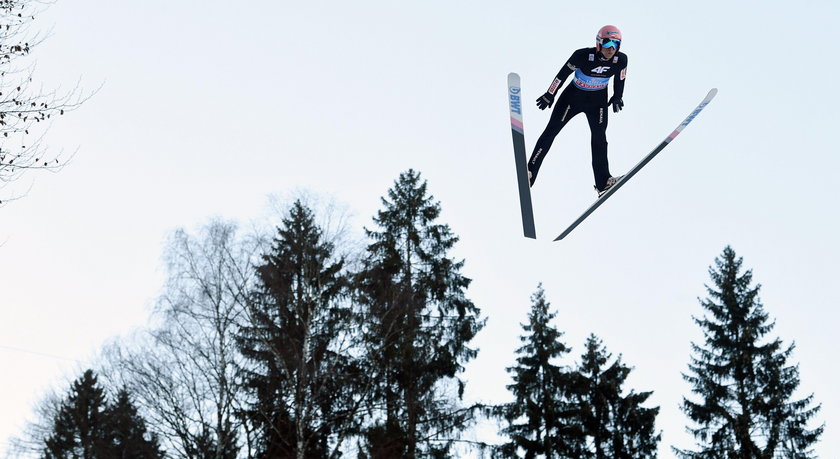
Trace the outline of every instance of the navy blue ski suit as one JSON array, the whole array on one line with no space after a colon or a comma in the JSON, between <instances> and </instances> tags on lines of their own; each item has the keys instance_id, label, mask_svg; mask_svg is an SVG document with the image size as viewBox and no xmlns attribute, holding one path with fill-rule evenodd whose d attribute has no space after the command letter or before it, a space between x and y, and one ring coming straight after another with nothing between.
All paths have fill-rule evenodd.
<instances>
[{"instance_id":1,"label":"navy blue ski suit","mask_svg":"<svg viewBox=\"0 0 840 459\"><path fill-rule=\"evenodd\" d=\"M531 184L533 185L540 167L552 144L554 139L571 118L580 113L585 113L591 132L592 163L596 189L603 190L610 176L607 154L606 130L608 122L608 109L607 88L610 78L615 77L613 87L615 100L620 100L623 95L627 63L627 56L620 51L608 60L594 47L575 51L557 75L548 91L552 96L556 93L570 75L574 72L574 79L562 92L554 107L547 126L537 141L533 152L528 162L528 169L531 174Z\"/></svg>"}]
</instances>

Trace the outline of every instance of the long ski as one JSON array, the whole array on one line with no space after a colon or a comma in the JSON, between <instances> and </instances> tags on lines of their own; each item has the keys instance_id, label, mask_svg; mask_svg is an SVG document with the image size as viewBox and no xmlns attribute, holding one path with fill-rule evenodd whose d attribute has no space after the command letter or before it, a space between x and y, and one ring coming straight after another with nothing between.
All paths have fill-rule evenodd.
<instances>
[{"instance_id":1,"label":"long ski","mask_svg":"<svg viewBox=\"0 0 840 459\"><path fill-rule=\"evenodd\" d=\"M704 99L672 133L651 152L645 157L605 193L601 196L576 220L553 241L557 241L562 239L570 233L613 194L647 164L673 140L703 109L717 94L717 89L713 88L708 93Z\"/></svg>"},{"instance_id":2,"label":"long ski","mask_svg":"<svg viewBox=\"0 0 840 459\"><path fill-rule=\"evenodd\" d=\"M524 136L521 97L521 87L519 75L511 72L508 76L508 95L510 110L510 117L511 125L520 202L520 206L524 236L530 238L536 238L534 218L530 190L530 185L527 175L527 161Z\"/></svg>"}]
</instances>

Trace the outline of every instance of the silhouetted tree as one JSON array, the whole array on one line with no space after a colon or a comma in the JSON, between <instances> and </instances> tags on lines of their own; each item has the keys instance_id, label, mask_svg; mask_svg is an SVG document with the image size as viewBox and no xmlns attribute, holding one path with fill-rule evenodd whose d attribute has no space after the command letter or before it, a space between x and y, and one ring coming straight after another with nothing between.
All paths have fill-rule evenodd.
<instances>
[{"instance_id":1,"label":"silhouetted tree","mask_svg":"<svg viewBox=\"0 0 840 459\"><path fill-rule=\"evenodd\" d=\"M657 446L662 434L655 433L655 420L659 407L647 408L641 406L650 396L652 392L637 393L632 390L624 396L623 385L632 369L621 362L620 356L609 365L611 356L603 346L602 342L594 335L590 335L585 344L586 349L579 366L574 374L571 391L578 411L578 420L581 430L581 451L575 451L574 457L604 459L608 458L623 459L650 458L656 457Z\"/></svg>"},{"instance_id":2,"label":"silhouetted tree","mask_svg":"<svg viewBox=\"0 0 840 459\"><path fill-rule=\"evenodd\" d=\"M709 270L713 286L707 286L708 297L699 302L709 314L694 320L703 332L705 342L701 345L693 343L689 373L682 374L699 400L683 399L683 410L695 425L687 429L697 440L695 451L674 449L681 457L692 458L772 458L776 457L797 458L813 457L812 447L823 433L823 427L808 429L808 422L820 411L820 404L812 408L813 394L801 399L792 399L799 384L798 367L787 364L795 344L785 347L779 338L767 339L774 327L758 298L760 285L752 286L752 270L741 273L743 260L737 256L732 248L727 246Z\"/></svg>"},{"instance_id":3,"label":"silhouetted tree","mask_svg":"<svg viewBox=\"0 0 840 459\"><path fill-rule=\"evenodd\" d=\"M580 444L581 432L574 405L569 401L568 392L571 385L570 370L558 364L557 359L571 351L561 340L563 334L550 324L556 313L549 312L550 303L546 299L541 284L531 298L532 303L528 323L522 325L525 335L519 336L523 344L517 351L516 365L506 369L511 374L514 382L506 387L515 396L512 402L496 407L493 411L494 416L504 419L508 425L500 432L511 439L499 449L505 457L518 457L519 451L524 451L524 458L544 457L548 459L564 457L578 457L582 449Z\"/></svg>"},{"instance_id":4,"label":"silhouetted tree","mask_svg":"<svg viewBox=\"0 0 840 459\"><path fill-rule=\"evenodd\" d=\"M44 38L31 32L35 16L43 10L48 2L40 0L1 0L0 5L0 186L14 181L27 171L36 170L57 170L67 162L57 154L48 152L41 142L43 129L54 116L59 116L81 104L83 99L75 91L65 94L34 89L32 67L26 68L17 63L30 56L33 50ZM0 205L11 197L0 197Z\"/></svg>"},{"instance_id":5,"label":"silhouetted tree","mask_svg":"<svg viewBox=\"0 0 840 459\"><path fill-rule=\"evenodd\" d=\"M108 458L119 459L162 458L164 454L160 448L156 436L147 432L145 420L138 414L138 410L131 400L128 390L122 389L118 393L115 399L104 411L104 415L107 422L107 429L105 433L111 446L112 455Z\"/></svg>"},{"instance_id":6,"label":"silhouetted tree","mask_svg":"<svg viewBox=\"0 0 840 459\"><path fill-rule=\"evenodd\" d=\"M252 263L256 257L257 242L239 236L236 224L214 219L195 235L179 229L173 233L164 255L167 268L165 289L158 302L157 314L161 321L158 326L140 336L136 342L112 346L107 353L114 371L131 391L138 403L171 454L186 458L232 459L238 456L247 435L237 413L245 396L236 379L239 366L242 362L235 339L239 327L246 323L246 299L255 277Z\"/></svg>"},{"instance_id":7,"label":"silhouetted tree","mask_svg":"<svg viewBox=\"0 0 840 459\"><path fill-rule=\"evenodd\" d=\"M108 450L104 411L105 403L104 390L98 386L97 379L91 370L86 370L82 377L75 381L72 385L71 391L66 400L62 405L54 423L54 433L46 440L45 457L49 458L82 457L86 459L98 457L104 457Z\"/></svg>"},{"instance_id":8,"label":"silhouetted tree","mask_svg":"<svg viewBox=\"0 0 840 459\"><path fill-rule=\"evenodd\" d=\"M350 353L354 345L353 313L348 300L350 284L341 258L335 259L333 244L324 241L323 232L316 224L311 210L296 200L278 231L270 251L262 257L263 263L257 267L259 283L248 304L249 323L242 327L238 338L240 350L249 363L242 370L245 387L252 397L252 402L242 413L253 429L255 437L254 458L312 458L341 456L340 446L356 428L358 407L364 390L357 390L364 378Z\"/></svg>"},{"instance_id":9,"label":"silhouetted tree","mask_svg":"<svg viewBox=\"0 0 840 459\"><path fill-rule=\"evenodd\" d=\"M99 385L96 377L92 370L87 370L80 378L73 383L68 397L62 404L54 420L54 432L47 438L43 453L46 459L68 459L72 458L97 459L128 458L136 459L159 458L164 457L154 437L146 438L145 421L137 415L136 410L131 403L127 392L121 391L113 405L108 406L104 390Z\"/></svg>"},{"instance_id":10,"label":"silhouetted tree","mask_svg":"<svg viewBox=\"0 0 840 459\"><path fill-rule=\"evenodd\" d=\"M358 278L359 299L368 322L365 329L369 373L375 375L376 381L370 422L365 432L360 457L382 458L428 456L444 458L472 415L471 411L458 406L464 390L464 382L458 378L464 364L475 356L477 351L467 345L483 326L484 321L479 319L479 310L464 294L471 281L460 273L464 261L455 261L447 255L458 239L447 225L436 223L442 209L427 192L427 186L418 173L410 170L401 174L382 202L384 207L374 219L377 229L365 231L372 241L368 247L363 269Z\"/></svg>"}]
</instances>

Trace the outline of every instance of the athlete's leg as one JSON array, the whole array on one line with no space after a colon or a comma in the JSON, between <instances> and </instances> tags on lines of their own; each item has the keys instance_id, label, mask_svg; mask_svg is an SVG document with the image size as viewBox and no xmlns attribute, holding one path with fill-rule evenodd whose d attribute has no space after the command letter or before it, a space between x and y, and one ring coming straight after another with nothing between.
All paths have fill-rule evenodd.
<instances>
[{"instance_id":1,"label":"athlete's leg","mask_svg":"<svg viewBox=\"0 0 840 459\"><path fill-rule=\"evenodd\" d=\"M608 145L606 137L606 130L608 122L608 111L605 105L590 108L585 111L591 132L591 140L592 162L595 184L598 190L603 190L610 175L608 160Z\"/></svg>"},{"instance_id":2,"label":"athlete's leg","mask_svg":"<svg viewBox=\"0 0 840 459\"><path fill-rule=\"evenodd\" d=\"M561 95L552 112L549 122L541 136L537 140L532 154L528 162L527 166L531 176L531 186L535 182L538 171L555 138L561 130L573 116L581 111L568 100L568 98Z\"/></svg>"}]
</instances>

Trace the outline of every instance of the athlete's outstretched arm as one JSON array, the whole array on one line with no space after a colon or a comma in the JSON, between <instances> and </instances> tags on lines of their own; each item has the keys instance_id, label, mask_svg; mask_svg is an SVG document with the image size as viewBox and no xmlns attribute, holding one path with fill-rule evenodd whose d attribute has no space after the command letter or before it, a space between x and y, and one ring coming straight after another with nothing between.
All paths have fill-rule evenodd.
<instances>
[{"instance_id":1,"label":"athlete's outstretched arm","mask_svg":"<svg viewBox=\"0 0 840 459\"><path fill-rule=\"evenodd\" d=\"M568 77L576 68L576 66L572 64L572 58L570 58L564 66L560 70L549 88L548 92L555 96L556 93L563 84Z\"/></svg>"},{"instance_id":2,"label":"athlete's outstretched arm","mask_svg":"<svg viewBox=\"0 0 840 459\"><path fill-rule=\"evenodd\" d=\"M566 79L576 68L572 63L574 56L574 54L560 70L553 81L548 90L544 95L537 99L537 105L540 109L544 109L552 105L556 94L563 85Z\"/></svg>"}]
</instances>

